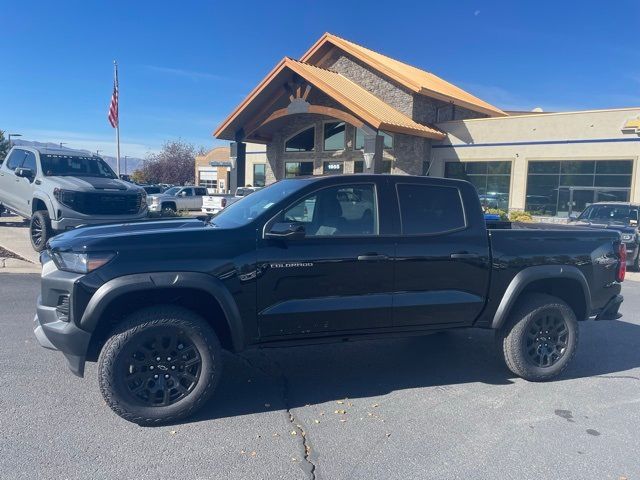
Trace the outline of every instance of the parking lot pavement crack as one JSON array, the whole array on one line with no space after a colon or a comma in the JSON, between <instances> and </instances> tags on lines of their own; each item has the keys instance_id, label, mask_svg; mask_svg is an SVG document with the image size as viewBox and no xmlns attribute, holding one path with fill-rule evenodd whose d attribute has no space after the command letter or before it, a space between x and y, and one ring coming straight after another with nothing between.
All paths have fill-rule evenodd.
<instances>
[{"instance_id":1,"label":"parking lot pavement crack","mask_svg":"<svg viewBox=\"0 0 640 480\"><path fill-rule=\"evenodd\" d=\"M273 378L279 382L281 386L281 396L284 407L286 418L293 427L292 434L300 438L301 453L303 461L300 465L305 474L312 480L317 480L317 456L315 451L312 447L306 431L303 425L295 416L290 405L289 396L289 381L279 363L260 350L261 357L274 367L275 372L268 370L252 361L251 359L243 355L237 355L242 361L252 368L259 371L266 376Z\"/></svg>"}]
</instances>

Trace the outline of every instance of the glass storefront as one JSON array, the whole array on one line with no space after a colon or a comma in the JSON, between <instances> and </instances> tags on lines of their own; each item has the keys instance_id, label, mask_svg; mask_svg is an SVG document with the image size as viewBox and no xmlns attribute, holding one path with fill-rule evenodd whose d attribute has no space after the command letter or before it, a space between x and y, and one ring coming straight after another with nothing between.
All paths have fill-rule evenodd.
<instances>
[{"instance_id":1,"label":"glass storefront","mask_svg":"<svg viewBox=\"0 0 640 480\"><path fill-rule=\"evenodd\" d=\"M629 201L633 164L633 160L572 160L570 161L530 161L528 165L527 185L525 210L537 215L559 216L565 217L575 213L579 213L592 203L603 201Z\"/></svg>"},{"instance_id":2,"label":"glass storefront","mask_svg":"<svg viewBox=\"0 0 640 480\"><path fill-rule=\"evenodd\" d=\"M511 161L488 161L484 162L476 161L471 162L447 162L445 165L445 177L466 180L472 183L477 189L482 205L488 208L498 208L504 210L508 210L509 202L511 169Z\"/></svg>"},{"instance_id":3,"label":"glass storefront","mask_svg":"<svg viewBox=\"0 0 640 480\"><path fill-rule=\"evenodd\" d=\"M264 187L266 182L266 164L253 164L253 186L258 187Z\"/></svg>"},{"instance_id":4,"label":"glass storefront","mask_svg":"<svg viewBox=\"0 0 640 480\"><path fill-rule=\"evenodd\" d=\"M356 160L354 163L354 173L363 173L364 171L364 165L365 165L363 160ZM394 163L390 160L383 160L382 163L383 164L382 173L391 173L392 169L392 164Z\"/></svg>"}]
</instances>

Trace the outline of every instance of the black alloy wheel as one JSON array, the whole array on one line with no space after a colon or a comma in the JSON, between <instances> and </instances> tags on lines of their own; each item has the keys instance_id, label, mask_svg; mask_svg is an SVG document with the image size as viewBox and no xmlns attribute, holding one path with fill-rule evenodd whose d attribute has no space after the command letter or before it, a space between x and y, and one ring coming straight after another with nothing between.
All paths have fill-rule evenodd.
<instances>
[{"instance_id":1,"label":"black alloy wheel","mask_svg":"<svg viewBox=\"0 0 640 480\"><path fill-rule=\"evenodd\" d=\"M126 420L143 425L152 425L176 421L190 415L203 406L213 393L220 378L222 369L222 352L220 343L214 330L209 323L195 312L176 305L152 306L135 311L115 327L100 352L98 363L98 377L100 389L105 401L114 412Z\"/></svg>"},{"instance_id":2,"label":"black alloy wheel","mask_svg":"<svg viewBox=\"0 0 640 480\"><path fill-rule=\"evenodd\" d=\"M133 400L149 406L167 406L175 403L188 395L196 387L201 373L202 365L201 355L194 343L180 329L169 327L157 327L134 341L128 348L122 359L122 380Z\"/></svg>"},{"instance_id":3,"label":"black alloy wheel","mask_svg":"<svg viewBox=\"0 0 640 480\"><path fill-rule=\"evenodd\" d=\"M48 212L44 211L35 211L31 217L29 230L31 243L35 251L39 252L45 249L47 241L51 238L51 226Z\"/></svg>"},{"instance_id":4,"label":"black alloy wheel","mask_svg":"<svg viewBox=\"0 0 640 480\"><path fill-rule=\"evenodd\" d=\"M532 319L525 339L528 358L535 366L544 368L550 367L558 362L567 351L569 333L565 320L558 315L552 314L544 314Z\"/></svg>"}]
</instances>

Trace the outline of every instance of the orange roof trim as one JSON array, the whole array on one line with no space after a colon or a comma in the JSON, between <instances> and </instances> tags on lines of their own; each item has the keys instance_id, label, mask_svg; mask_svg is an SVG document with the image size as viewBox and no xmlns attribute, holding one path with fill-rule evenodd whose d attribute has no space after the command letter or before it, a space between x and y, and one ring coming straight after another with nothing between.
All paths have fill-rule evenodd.
<instances>
[{"instance_id":1,"label":"orange roof trim","mask_svg":"<svg viewBox=\"0 0 640 480\"><path fill-rule=\"evenodd\" d=\"M262 81L218 128L213 134L217 137L223 136L227 138L231 135L227 131L238 117L253 101L257 99L266 86L284 70L289 69L332 98L354 114L375 128L393 132L409 134L436 139L443 139L446 135L438 129L416 122L406 115L398 111L352 81L337 73L285 57Z\"/></svg>"},{"instance_id":2,"label":"orange roof trim","mask_svg":"<svg viewBox=\"0 0 640 480\"><path fill-rule=\"evenodd\" d=\"M386 56L379 53L346 40L329 33L325 33L301 58L301 62L312 63L318 60L317 55L320 50L328 44L337 47L416 93L449 102L479 112L492 116L508 116L505 112L433 74Z\"/></svg>"}]
</instances>

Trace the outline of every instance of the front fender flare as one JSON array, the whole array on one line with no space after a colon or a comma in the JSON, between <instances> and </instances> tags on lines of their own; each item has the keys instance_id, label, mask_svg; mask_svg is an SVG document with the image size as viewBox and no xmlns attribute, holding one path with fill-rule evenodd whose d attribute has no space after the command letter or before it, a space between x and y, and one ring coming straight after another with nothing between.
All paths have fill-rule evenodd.
<instances>
[{"instance_id":1,"label":"front fender flare","mask_svg":"<svg viewBox=\"0 0 640 480\"><path fill-rule=\"evenodd\" d=\"M79 322L79 328L90 332L94 331L108 305L122 295L127 293L172 287L177 288L188 288L202 291L211 295L218 301L224 313L231 335L231 339L234 351L241 351L244 347L244 329L236 302L230 292L219 279L208 274L196 272L152 272L154 273L135 274L118 277L109 281L100 287L91 298Z\"/></svg>"},{"instance_id":2,"label":"front fender flare","mask_svg":"<svg viewBox=\"0 0 640 480\"><path fill-rule=\"evenodd\" d=\"M501 328L522 291L530 284L534 281L559 278L575 280L580 284L584 298L586 315L588 315L591 309L591 297L589 285L584 275L577 267L569 265L544 265L525 268L516 274L506 289L494 316L490 328L497 329Z\"/></svg>"}]
</instances>

